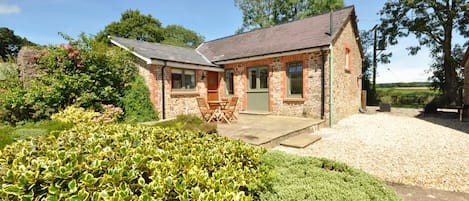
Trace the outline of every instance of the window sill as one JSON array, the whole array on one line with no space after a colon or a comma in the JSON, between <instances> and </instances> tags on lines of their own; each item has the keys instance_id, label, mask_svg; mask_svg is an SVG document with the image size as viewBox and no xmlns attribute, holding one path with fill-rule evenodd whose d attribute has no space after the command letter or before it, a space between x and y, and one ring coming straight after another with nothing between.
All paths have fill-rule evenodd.
<instances>
[{"instance_id":1,"label":"window sill","mask_svg":"<svg viewBox=\"0 0 469 201\"><path fill-rule=\"evenodd\" d=\"M192 96L196 96L200 95L199 92L195 91L173 91L169 94L172 96L182 96L187 95Z\"/></svg>"},{"instance_id":2,"label":"window sill","mask_svg":"<svg viewBox=\"0 0 469 201\"><path fill-rule=\"evenodd\" d=\"M285 98L284 97L283 102L303 102L307 99L303 98Z\"/></svg>"}]
</instances>

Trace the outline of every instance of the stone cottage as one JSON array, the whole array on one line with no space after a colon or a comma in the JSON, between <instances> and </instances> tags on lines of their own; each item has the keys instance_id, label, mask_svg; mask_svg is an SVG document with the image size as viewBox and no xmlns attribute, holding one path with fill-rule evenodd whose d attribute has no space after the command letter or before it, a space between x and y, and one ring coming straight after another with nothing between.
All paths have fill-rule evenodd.
<instances>
[{"instance_id":1,"label":"stone cottage","mask_svg":"<svg viewBox=\"0 0 469 201\"><path fill-rule=\"evenodd\" d=\"M217 100L231 96L239 96L238 107L240 111L315 118L321 118L333 123L357 112L360 106L361 92L362 55L354 7L350 6L333 12L314 16L275 26L226 37L203 43L195 50L191 49L114 37L109 37L112 43L130 51L137 57L140 65L140 72L145 78L151 93L151 99L155 109L160 113L160 118L172 118L179 114L199 113L195 98L201 96L211 100Z\"/></svg>"}]
</instances>

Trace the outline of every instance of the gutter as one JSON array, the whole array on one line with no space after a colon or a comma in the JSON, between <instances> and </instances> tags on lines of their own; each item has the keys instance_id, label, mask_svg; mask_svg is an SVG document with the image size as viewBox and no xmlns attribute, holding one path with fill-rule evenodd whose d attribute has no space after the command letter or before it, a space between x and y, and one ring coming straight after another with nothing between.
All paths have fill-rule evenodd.
<instances>
[{"instance_id":1,"label":"gutter","mask_svg":"<svg viewBox=\"0 0 469 201\"><path fill-rule=\"evenodd\" d=\"M321 58L322 62L321 71L321 119L324 119L325 113L325 64L326 60L325 58L324 51L321 47L320 53L321 51Z\"/></svg>"},{"instance_id":2,"label":"gutter","mask_svg":"<svg viewBox=\"0 0 469 201\"><path fill-rule=\"evenodd\" d=\"M331 40L330 48L329 61L329 104L329 125L332 129L333 125L333 82L333 58L333 41ZM333 23L333 13L331 10L330 15L330 31L332 37L332 35L334 30Z\"/></svg>"},{"instance_id":3,"label":"gutter","mask_svg":"<svg viewBox=\"0 0 469 201\"><path fill-rule=\"evenodd\" d=\"M166 119L165 110L165 80L164 73L165 69L167 66L167 61L165 60L162 62L164 63L161 69L162 85L162 118L163 120Z\"/></svg>"}]
</instances>

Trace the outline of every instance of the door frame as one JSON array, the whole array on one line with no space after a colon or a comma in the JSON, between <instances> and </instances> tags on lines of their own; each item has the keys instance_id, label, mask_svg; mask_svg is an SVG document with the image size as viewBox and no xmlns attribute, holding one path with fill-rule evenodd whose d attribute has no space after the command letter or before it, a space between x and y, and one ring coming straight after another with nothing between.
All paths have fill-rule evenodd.
<instances>
[{"instance_id":1,"label":"door frame","mask_svg":"<svg viewBox=\"0 0 469 201\"><path fill-rule=\"evenodd\" d=\"M214 71L205 71L206 74L205 79L206 86L207 90L207 100L210 101L216 101L220 100L219 85L220 87L219 73ZM215 83L211 83L212 80L215 80L216 84ZM214 96L209 94L217 94ZM214 85L211 85L212 84ZM213 87L214 86L216 87Z\"/></svg>"},{"instance_id":2,"label":"door frame","mask_svg":"<svg viewBox=\"0 0 469 201\"><path fill-rule=\"evenodd\" d=\"M270 112L270 90L269 65L260 65L256 66L246 67L246 76L247 80L246 87L246 110L249 111ZM252 70L255 69L256 73L255 77L256 81L255 84L256 86L253 90L252 85L252 76L253 78ZM253 101L258 101L260 100L261 102L257 104L253 104L252 100ZM265 76L265 83L262 83L262 77ZM263 70L265 74L261 76ZM260 87L264 84L263 88ZM258 100L253 100L253 98L256 99ZM251 98L251 102L249 101Z\"/></svg>"}]
</instances>

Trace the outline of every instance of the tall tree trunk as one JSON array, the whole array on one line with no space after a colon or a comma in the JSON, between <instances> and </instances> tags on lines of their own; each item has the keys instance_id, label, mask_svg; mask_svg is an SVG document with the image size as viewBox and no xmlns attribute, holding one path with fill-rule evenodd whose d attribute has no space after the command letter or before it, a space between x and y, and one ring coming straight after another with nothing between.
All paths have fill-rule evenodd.
<instances>
[{"instance_id":1,"label":"tall tree trunk","mask_svg":"<svg viewBox=\"0 0 469 201\"><path fill-rule=\"evenodd\" d=\"M449 2L453 1L448 1L446 6L447 18L448 16L447 22L444 27L445 36L443 43L443 57L444 61L443 61L445 76L445 80L443 90L444 94L444 98L445 104L451 104L456 102L457 96L457 90L458 84L455 64L452 60L452 39L453 23L453 18L451 8L453 5Z\"/></svg>"}]
</instances>

